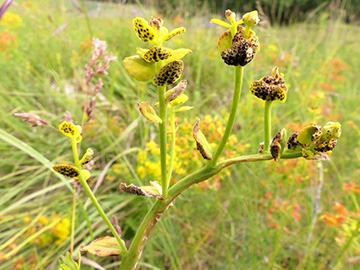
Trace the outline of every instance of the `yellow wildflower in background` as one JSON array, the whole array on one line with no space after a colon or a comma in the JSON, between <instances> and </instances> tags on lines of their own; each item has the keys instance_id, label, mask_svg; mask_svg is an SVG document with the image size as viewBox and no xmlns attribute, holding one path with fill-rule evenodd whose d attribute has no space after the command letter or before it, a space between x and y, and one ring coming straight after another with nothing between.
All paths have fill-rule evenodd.
<instances>
[{"instance_id":1,"label":"yellow wildflower in background","mask_svg":"<svg viewBox=\"0 0 360 270\"><path fill-rule=\"evenodd\" d=\"M19 15L10 12L6 12L4 16L2 18L0 22L1 25L8 26L16 28L20 26L21 26L22 20Z\"/></svg>"},{"instance_id":2,"label":"yellow wildflower in background","mask_svg":"<svg viewBox=\"0 0 360 270\"><path fill-rule=\"evenodd\" d=\"M40 217L33 227L29 228L24 237L29 237L48 225L58 220L61 220L56 225L45 231L31 242L36 245L41 247L45 247L50 246L54 244L59 246L65 241L67 240L70 234L70 218L62 218L55 213L52 213L50 216L44 215ZM24 223L30 223L32 218L29 216L24 217Z\"/></svg>"},{"instance_id":3,"label":"yellow wildflower in background","mask_svg":"<svg viewBox=\"0 0 360 270\"><path fill-rule=\"evenodd\" d=\"M194 120L185 118L181 122L178 118L179 126L176 135L177 136L175 149L176 153L173 166L174 178L179 178L176 176L184 176L203 164L202 158L200 159L196 149L196 144L192 135ZM161 175L160 158L160 149L158 144L154 141L151 141L146 144L146 148L138 152L137 162L138 160L137 171L138 175L144 182L149 181L159 180ZM225 130L226 121L218 116L205 115L201 120L203 128L203 132L206 133L209 143L215 148ZM227 143L228 148L225 152L225 156L220 159L235 157L239 151L244 151L246 147L239 143L235 135L230 135L228 145ZM226 173L222 173L217 178L217 182L226 177ZM204 187L212 187L211 184L206 183L201 186ZM213 186L217 188L221 185L218 182ZM168 162L170 162L170 156L167 155ZM171 143L169 139L169 144Z\"/></svg>"}]
</instances>

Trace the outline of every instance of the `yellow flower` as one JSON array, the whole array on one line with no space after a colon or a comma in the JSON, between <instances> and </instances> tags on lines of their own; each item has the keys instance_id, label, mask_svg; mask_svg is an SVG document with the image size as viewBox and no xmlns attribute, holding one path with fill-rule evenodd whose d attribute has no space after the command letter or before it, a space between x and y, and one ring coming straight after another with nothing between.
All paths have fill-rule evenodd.
<instances>
[{"instance_id":1,"label":"yellow flower","mask_svg":"<svg viewBox=\"0 0 360 270\"><path fill-rule=\"evenodd\" d=\"M45 216L41 216L38 221L40 224L44 225L48 225L50 222L49 217Z\"/></svg>"},{"instance_id":2,"label":"yellow flower","mask_svg":"<svg viewBox=\"0 0 360 270\"><path fill-rule=\"evenodd\" d=\"M16 28L20 26L21 26L22 20L19 15L16 14L11 12L6 12L5 14L0 21L1 25L8 26L10 26Z\"/></svg>"}]
</instances>

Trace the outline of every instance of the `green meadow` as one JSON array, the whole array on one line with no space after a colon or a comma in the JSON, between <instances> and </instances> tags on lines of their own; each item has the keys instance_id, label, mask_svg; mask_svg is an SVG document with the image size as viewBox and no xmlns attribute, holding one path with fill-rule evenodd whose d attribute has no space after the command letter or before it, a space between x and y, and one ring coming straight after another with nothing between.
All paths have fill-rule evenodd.
<instances>
[{"instance_id":1,"label":"green meadow","mask_svg":"<svg viewBox=\"0 0 360 270\"><path fill-rule=\"evenodd\" d=\"M74 194L73 181L55 173L51 167L58 162L72 162L71 144L57 129L66 116L66 111L70 112L75 123L83 122L83 106L87 101L84 66L91 57L92 47L91 38L107 41L107 50L118 58L110 64L108 75L101 75L104 86L97 97L94 118L83 126L82 152L91 147L95 153L89 184L92 189L96 186L96 195L109 218L117 217L126 244L130 243L141 221L154 199L126 194L119 190L120 183L144 185L159 178L159 153L157 126L142 117L136 103L145 100L153 105L157 100L157 89L151 82L140 83L131 78L124 68L123 58L136 54L136 47L150 48L148 44L141 42L133 31L132 18L139 16L149 21L152 15L161 15L168 29L185 26L186 32L168 43L174 48L189 48L193 53L184 57L185 68L181 78L188 81L186 105L195 107L178 115L178 145L172 183L201 167L205 162L197 151L192 136L192 128L198 118L203 119L204 133L211 144L216 145L221 139L232 101L234 69L224 64L217 48L217 40L225 28L209 23L212 18L225 19L223 14L212 14L203 8L196 14L177 16L159 14L156 10L139 5L88 2L86 15L81 10L82 1L17 1L0 23L0 269L59 269L59 258L70 250L72 234L74 245L74 257L78 254L80 245L86 245L96 238L110 235L103 221L81 188ZM226 155L258 153L263 137L264 103L251 95L249 87L252 82L270 74L275 65L284 75L288 90L286 102L273 104L272 133L286 127L288 136L309 124L324 125L328 122L341 122L342 134L328 162L301 159L245 163L235 165L216 176L183 192L156 226L145 247L138 269L360 269L360 165L360 79L359 21L348 22L341 7L335 8L325 4L306 14L304 20L286 25L270 23L268 18L260 13L262 20L255 30L260 40L261 50L245 68L243 88L235 125ZM117 257L100 258L83 252L82 269L118 269L119 261ZM31 112L45 119L49 124L34 127L13 114ZM71 226L73 216L75 220L74 233ZM238 13L251 10L233 10Z\"/></svg>"}]
</instances>

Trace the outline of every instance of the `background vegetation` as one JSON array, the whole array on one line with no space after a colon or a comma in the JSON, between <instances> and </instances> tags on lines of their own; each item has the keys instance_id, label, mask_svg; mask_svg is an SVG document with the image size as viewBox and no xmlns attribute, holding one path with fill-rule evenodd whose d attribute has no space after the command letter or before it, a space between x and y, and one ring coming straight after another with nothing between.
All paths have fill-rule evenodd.
<instances>
[{"instance_id":1,"label":"background vegetation","mask_svg":"<svg viewBox=\"0 0 360 270\"><path fill-rule=\"evenodd\" d=\"M360 39L358 22L348 20L356 10L356 3L349 9L350 2L334 2L310 1L317 4L304 10L299 21L292 12L292 6L279 1L273 14L265 9L257 31L261 44L261 51L245 70L244 86L239 115L227 155L257 152L262 138L263 107L246 89L251 82L269 74L275 64L284 73L289 89L287 103L274 105L273 131L286 127L288 132L297 131L307 123L341 122L343 133L329 162L319 163L302 160L237 165L218 177L183 193L155 229L142 257L141 269L331 269L359 269L359 192L358 188L360 151L359 138L360 132L359 101ZM89 27L77 1L18 1L0 23L0 190L0 269L58 269L58 257L68 250L73 197L68 180L58 177L49 167L51 162L72 160L69 142L55 130L47 126L33 127L12 115L31 111L47 119L55 128L65 117L65 111L70 111L75 122L81 122L82 112L81 105L85 103L84 86L84 66L90 57L92 48ZM224 15L212 15L211 11L222 9L212 2L176 1L180 4L169 11L170 1L160 1L157 11L154 3L125 4L86 2L92 36L107 41L109 49L118 57L103 80L105 85L97 102L95 117L84 129L82 149L92 146L96 154L91 185L103 180L97 194L104 208L118 219L125 239L130 240L147 209L149 198L140 198L120 193L119 182L142 184L157 178L157 151L155 127L140 116L135 103L145 99L153 104L156 99L155 86L137 83L128 76L122 64L122 58L135 54L135 47L143 46L133 33L131 21L134 16L162 15L167 24L176 27L184 25L188 32L173 41L175 47L189 47L194 53L185 58L184 78L188 80L189 104L196 108L184 114L179 123L179 151L178 168L194 168L202 163L191 137L191 128L198 116L209 123L204 132L215 145L219 141L232 95L233 70L223 64L215 42L224 29L208 24L211 18ZM76 246L90 242L92 238L107 235L106 228L91 204L87 204L84 194L80 192L77 206L75 240ZM107 269L117 269L115 260L91 258ZM234 12L247 12L253 7L253 3L242 7L235 6ZM175 176L181 176L187 172L178 170ZM286 26L279 24L284 21L291 24Z\"/></svg>"}]
</instances>

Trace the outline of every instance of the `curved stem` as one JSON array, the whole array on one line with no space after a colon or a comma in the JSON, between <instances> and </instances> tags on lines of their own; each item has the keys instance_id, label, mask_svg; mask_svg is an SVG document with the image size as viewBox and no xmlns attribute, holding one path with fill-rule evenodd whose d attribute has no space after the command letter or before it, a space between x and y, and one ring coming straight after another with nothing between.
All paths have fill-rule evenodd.
<instances>
[{"instance_id":1,"label":"curved stem","mask_svg":"<svg viewBox=\"0 0 360 270\"><path fill-rule=\"evenodd\" d=\"M116 230L110 221L101 207L95 196L83 176L80 172L78 178L87 195L91 200L100 215L118 242L122 252L122 254L126 254L127 250L125 244L125 243L120 237ZM75 164L76 166L79 170L81 172L81 166L78 155L77 150L77 145L76 138L71 138L71 142L73 153Z\"/></svg>"},{"instance_id":2,"label":"curved stem","mask_svg":"<svg viewBox=\"0 0 360 270\"><path fill-rule=\"evenodd\" d=\"M170 114L171 132L171 142L170 157L170 161L168 169L168 176L167 183L167 187L168 189L171 180L173 167L175 155L176 137L175 115L175 108L172 106L170 106Z\"/></svg>"},{"instance_id":3,"label":"curved stem","mask_svg":"<svg viewBox=\"0 0 360 270\"><path fill-rule=\"evenodd\" d=\"M132 270L136 269L137 263L141 257L142 251L150 234L157 223L176 198L178 196L185 190L194 184L204 181L217 174L223 169L234 164L244 162L254 162L274 159L270 154L255 154L253 155L241 156L223 161L214 166L206 166L199 170L183 178L171 187L168 192L168 196L164 201L156 200L155 202L143 220L137 231L132 243L127 253L123 258L121 263L120 270ZM283 159L288 159L301 157L301 152L290 152L288 153L283 153L281 157Z\"/></svg>"},{"instance_id":4,"label":"curved stem","mask_svg":"<svg viewBox=\"0 0 360 270\"><path fill-rule=\"evenodd\" d=\"M239 103L240 99L243 80L243 73L244 67L240 66L236 66L235 79L235 85L233 99L230 115L227 124L224 134L216 151L213 157L212 164L214 167L220 157L224 149L228 139L232 131L233 126L235 121L237 111L237 107Z\"/></svg>"},{"instance_id":5,"label":"curved stem","mask_svg":"<svg viewBox=\"0 0 360 270\"><path fill-rule=\"evenodd\" d=\"M268 152L270 148L271 132L271 107L272 101L265 101L264 118L264 150L263 148L264 153Z\"/></svg>"},{"instance_id":6,"label":"curved stem","mask_svg":"<svg viewBox=\"0 0 360 270\"><path fill-rule=\"evenodd\" d=\"M249 162L264 161L273 159L272 155L269 153L262 153L264 154L260 154L246 155L228 159L219 163L219 165L223 168L225 168L238 163ZM281 159L291 159L298 158L302 156L301 151L296 151L292 152L286 152L281 154Z\"/></svg>"},{"instance_id":7,"label":"curved stem","mask_svg":"<svg viewBox=\"0 0 360 270\"><path fill-rule=\"evenodd\" d=\"M167 106L165 103L165 95L166 87L164 86L158 86L157 89L158 89L159 109L160 119L161 117L162 122L159 126L160 151L161 169L161 177L162 195L165 199L167 195L167 170L166 166L167 144ZM159 71L163 65L162 61L157 62L157 71Z\"/></svg>"}]
</instances>

